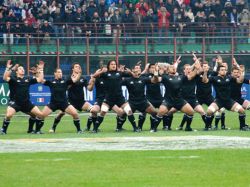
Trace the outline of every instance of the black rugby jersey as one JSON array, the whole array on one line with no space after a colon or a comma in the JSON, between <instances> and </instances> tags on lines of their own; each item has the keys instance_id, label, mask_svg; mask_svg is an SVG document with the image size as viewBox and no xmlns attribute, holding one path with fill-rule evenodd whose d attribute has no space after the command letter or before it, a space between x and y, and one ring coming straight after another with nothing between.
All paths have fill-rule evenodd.
<instances>
[{"instance_id":1,"label":"black rugby jersey","mask_svg":"<svg viewBox=\"0 0 250 187\"><path fill-rule=\"evenodd\" d=\"M29 93L29 89L30 85L38 83L37 82L36 78L32 79L26 77L22 78L18 77L11 77L9 83L10 86L11 84L11 89L13 89L14 93L11 97L13 96L13 100L17 103L23 103L28 102L30 98Z\"/></svg>"},{"instance_id":2,"label":"black rugby jersey","mask_svg":"<svg viewBox=\"0 0 250 187\"><path fill-rule=\"evenodd\" d=\"M77 101L78 100L82 100L80 101L84 100L84 92L83 88L88 86L88 84L87 80L83 77L81 77L78 81L72 84L68 89L68 96L69 100Z\"/></svg>"},{"instance_id":3,"label":"black rugby jersey","mask_svg":"<svg viewBox=\"0 0 250 187\"><path fill-rule=\"evenodd\" d=\"M169 98L173 100L176 99L182 98L181 91L183 85L183 81L188 78L187 77L182 75L173 76L169 75L164 75L163 74L161 83L162 82L166 89L166 91L165 98Z\"/></svg>"},{"instance_id":4,"label":"black rugby jersey","mask_svg":"<svg viewBox=\"0 0 250 187\"><path fill-rule=\"evenodd\" d=\"M182 97L185 99L191 99L196 98L195 92L196 84L196 79L199 77L197 76L193 78L194 79L189 80L186 78L187 79L183 79L183 84L181 89Z\"/></svg>"},{"instance_id":5,"label":"black rugby jersey","mask_svg":"<svg viewBox=\"0 0 250 187\"><path fill-rule=\"evenodd\" d=\"M236 78L234 82L233 80L230 85L231 87L231 98L234 100L240 99L242 97L241 92L241 90L242 84L246 83L244 84L249 84L249 80L248 79L244 79L242 83L237 83Z\"/></svg>"},{"instance_id":6,"label":"black rugby jersey","mask_svg":"<svg viewBox=\"0 0 250 187\"><path fill-rule=\"evenodd\" d=\"M158 100L162 101L163 98L161 92L161 87L160 89L161 83L153 83L149 82L146 86L146 98L151 101L152 100L156 101ZM153 76L153 74L144 74L141 76L146 77L147 77L151 79Z\"/></svg>"},{"instance_id":7,"label":"black rugby jersey","mask_svg":"<svg viewBox=\"0 0 250 187\"><path fill-rule=\"evenodd\" d=\"M45 81L44 85L46 85L50 87L51 94L51 98L50 102L53 103L67 102L66 92L68 87L68 85L72 85L73 83L74 82L70 79L66 80L62 79L55 79L51 81Z\"/></svg>"},{"instance_id":8,"label":"black rugby jersey","mask_svg":"<svg viewBox=\"0 0 250 187\"><path fill-rule=\"evenodd\" d=\"M123 97L122 90L121 85L122 87L122 77L128 76L127 75L127 74L122 72L116 71L109 71L102 74L101 73L100 79L101 77L104 81L105 87L104 86L105 92L105 98L109 99L113 99L119 97Z\"/></svg>"},{"instance_id":9,"label":"black rugby jersey","mask_svg":"<svg viewBox=\"0 0 250 187\"><path fill-rule=\"evenodd\" d=\"M237 81L235 79L230 76L220 77L222 76L211 76L209 79L209 81L213 84L216 94L216 99L226 100L230 100L231 96L231 82Z\"/></svg>"},{"instance_id":10,"label":"black rugby jersey","mask_svg":"<svg viewBox=\"0 0 250 187\"><path fill-rule=\"evenodd\" d=\"M128 90L129 94L129 101L134 102L140 102L146 99L145 92L145 85L149 83L151 83L151 79L146 77L141 77L137 78L131 77L132 78L127 78L123 80L122 84L126 86Z\"/></svg>"},{"instance_id":11,"label":"black rugby jersey","mask_svg":"<svg viewBox=\"0 0 250 187\"><path fill-rule=\"evenodd\" d=\"M197 97L201 98L208 97L210 95L212 95L212 86L211 82L204 83L202 80L203 74L200 74L196 79L196 87L197 85L196 93ZM207 75L209 79L210 76L211 78L211 73L210 73Z\"/></svg>"},{"instance_id":12,"label":"black rugby jersey","mask_svg":"<svg viewBox=\"0 0 250 187\"><path fill-rule=\"evenodd\" d=\"M104 80L102 78L98 77L97 79L96 77L95 83L96 95L96 99L98 99L103 100L105 97L105 89Z\"/></svg>"}]
</instances>

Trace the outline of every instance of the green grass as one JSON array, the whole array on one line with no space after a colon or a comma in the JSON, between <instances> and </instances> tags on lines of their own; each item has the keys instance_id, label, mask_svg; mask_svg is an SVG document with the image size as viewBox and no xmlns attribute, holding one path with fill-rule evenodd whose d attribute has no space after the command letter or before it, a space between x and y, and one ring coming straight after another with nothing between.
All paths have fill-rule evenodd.
<instances>
[{"instance_id":1,"label":"green grass","mask_svg":"<svg viewBox=\"0 0 250 187\"><path fill-rule=\"evenodd\" d=\"M239 131L239 127L238 114L236 113L226 111L226 125L232 129L228 131L224 131L220 130L216 131L203 132L204 125L199 114L195 114L192 124L193 128L198 130L198 132L192 132L176 131L175 128L180 124L183 114L181 113L175 113L172 127L173 131L161 131L162 123L159 126L159 131L156 133L150 133L149 130L150 125L148 116L143 128L144 130L141 134L136 133L132 133L132 128L130 124L127 120L123 127L128 130L117 134L114 130L116 126L116 120L114 115L107 115L104 120L100 128L101 132L97 134L93 134L89 132L87 132L82 135L78 135L73 124L72 118L69 116L63 116L62 120L58 126L56 134L48 134L48 131L53 123L54 117L49 117L45 119L45 124L42 130L47 134L40 135L30 135L26 133L28 126L28 117L24 116L25 117L15 116L11 121L11 123L8 129L8 134L5 136L0 136L0 139L7 139L30 138L63 138L70 137L68 138L77 137L112 137L135 136L177 136L200 135L206 135L229 136L249 136L250 132L243 132ZM84 130L87 120L88 115L81 115L81 125ZM0 107L0 114L2 114L2 121L5 111L6 107ZM250 112L247 111L246 123L249 123L249 116ZM17 115L22 114L21 112ZM137 114L136 117L138 119Z\"/></svg>"},{"instance_id":2,"label":"green grass","mask_svg":"<svg viewBox=\"0 0 250 187\"><path fill-rule=\"evenodd\" d=\"M210 149L206 150L162 151L101 151L79 152L31 153L0 153L0 187L14 187L53 186L68 187L72 186L95 187L99 186L112 187L127 187L192 186L250 186L250 149ZM225 132L221 130L215 131L203 132L202 129L204 125L199 115L195 114L192 126L200 131L194 132L175 131L165 132L160 130L156 133L152 133L148 132L149 126L149 120L145 121L144 130L141 134L131 132L132 128L128 121L125 125L126 131L119 133L114 132L116 122L114 115L108 115L101 126L101 132L97 134L93 134L87 132L81 135L75 134L75 129L71 117L65 116L60 123L56 134L51 134L47 133L53 122L53 117L47 118L43 130L47 134L39 135L30 135L26 134L28 123L28 117L14 117L8 130L8 134L4 136L0 136L0 139L42 138L75 138L84 137L88 138L113 137L138 136L179 136L202 135L233 136L250 136L250 132L243 132L239 131L238 113L226 112L226 124L233 129ZM182 113L177 113L174 118L173 125L174 130L180 122L182 117ZM87 116L81 116L82 127L85 127ZM0 107L0 112L3 116L5 112L5 107ZM247 117L245 122L249 121L249 117ZM247 115L250 114L247 110Z\"/></svg>"},{"instance_id":3,"label":"green grass","mask_svg":"<svg viewBox=\"0 0 250 187\"><path fill-rule=\"evenodd\" d=\"M250 181L249 177L250 173L250 157L249 159L250 150L240 150L218 150L166 151L130 151L100 152L81 152L77 153L73 152L63 153L36 153L30 154L26 153L8 154L0 154L1 165L0 172L1 186L16 186L20 187L39 186L96 186L102 186L113 187L122 186L126 187L157 186L243 186L250 186Z\"/></svg>"}]
</instances>

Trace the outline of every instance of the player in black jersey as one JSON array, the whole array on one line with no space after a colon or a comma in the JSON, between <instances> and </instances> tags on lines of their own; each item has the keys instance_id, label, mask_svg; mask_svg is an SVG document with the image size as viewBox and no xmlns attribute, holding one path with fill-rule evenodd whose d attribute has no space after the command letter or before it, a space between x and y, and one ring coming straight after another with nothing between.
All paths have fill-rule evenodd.
<instances>
[{"instance_id":1,"label":"player in black jersey","mask_svg":"<svg viewBox=\"0 0 250 187\"><path fill-rule=\"evenodd\" d=\"M152 104L154 108L159 108L160 104L161 105L163 98L161 92L161 90L160 83L153 83L149 82L151 83L146 84L146 99ZM141 74L141 76L151 78L149 79L153 78L153 76L155 68L155 64L147 64L145 67L144 71ZM139 115L139 119L138 124L142 124L142 127L146 119L146 113L140 113ZM151 115L150 117L150 122L151 126L150 129L153 129L153 124L155 120Z\"/></svg>"},{"instance_id":2,"label":"player in black jersey","mask_svg":"<svg viewBox=\"0 0 250 187\"><path fill-rule=\"evenodd\" d=\"M239 113L240 129L241 130L248 130L248 128L245 124L245 111L243 107L238 103L231 99L230 95L231 91L230 83L231 85L231 83L236 81L236 82L240 83L244 80L242 74L241 77L236 79L229 76L227 76L227 71L226 67L222 66L218 66L218 74L217 76L213 76L209 78L207 77L207 73L205 70L204 75L204 82L206 82L210 81L213 85L215 89L216 93L216 98L214 102L208 107L207 114L207 123L206 128L208 129L212 122L212 115L221 108L224 107L228 110L234 111Z\"/></svg>"},{"instance_id":3,"label":"player in black jersey","mask_svg":"<svg viewBox=\"0 0 250 187\"><path fill-rule=\"evenodd\" d=\"M45 82L44 80L44 85L46 85L50 87L51 95L51 99L49 104L43 108L42 112L45 119L45 117L46 117L54 111L59 110L60 110L69 114L73 117L74 123L76 127L77 131L77 133L82 133L82 131L80 127L80 121L79 116L76 109L68 102L66 95L66 93L68 86L72 85L78 81L81 75L80 73L78 74L72 74L71 78L67 80L62 79L62 71L60 68L56 68L54 72L54 75L55 79L51 81L46 80ZM39 133L43 124L43 122L42 124L37 130Z\"/></svg>"},{"instance_id":4,"label":"player in black jersey","mask_svg":"<svg viewBox=\"0 0 250 187\"><path fill-rule=\"evenodd\" d=\"M212 95L212 86L210 82L205 83L202 81L203 77L203 73L201 72L196 79L196 87L197 85L196 92L196 96L200 105L205 104L208 106L214 101L214 97ZM210 68L207 62L206 61L202 63L202 71L205 70L208 72L208 77L211 77L212 75L212 74L209 70Z\"/></svg>"},{"instance_id":5,"label":"player in black jersey","mask_svg":"<svg viewBox=\"0 0 250 187\"><path fill-rule=\"evenodd\" d=\"M103 79L99 77L95 78L92 75L91 78L89 82L89 90L92 91L95 85L96 93L95 98L95 102L92 109L95 113L99 113L101 109L101 106L105 97L105 91L104 93L105 88L104 81ZM126 120L126 116L122 109L116 105L114 105L112 109L114 111L117 113L117 117L116 118L117 122L117 126L116 131L120 131L123 130L122 127ZM96 117L92 117L92 120L88 120L87 125L85 130L88 131L90 130L92 122L93 123L95 123L96 119ZM102 70L100 69L96 71L98 72Z\"/></svg>"},{"instance_id":6,"label":"player in black jersey","mask_svg":"<svg viewBox=\"0 0 250 187\"><path fill-rule=\"evenodd\" d=\"M155 75L154 76L155 80L157 80L163 84L166 88L166 94L163 102L159 109L157 116L157 122L154 127L154 129L150 132L156 132L159 124L163 116L172 108L174 108L183 112L186 113L187 117L187 124L185 130L188 131L192 131L191 124L194 112L193 108L182 98L181 93L181 89L183 85L183 81L186 79L190 79L189 80L193 79L196 75L197 73L198 63L197 61L194 67L195 67L192 73L186 76L178 75L176 72L176 68L174 65L170 65L168 69L168 75L163 75L162 77L158 77L157 70Z\"/></svg>"},{"instance_id":7,"label":"player in black jersey","mask_svg":"<svg viewBox=\"0 0 250 187\"><path fill-rule=\"evenodd\" d=\"M204 126L206 126L206 118L205 114L206 114L203 108L199 103L196 97L195 91L196 87L196 79L200 76L196 75L193 79L184 79L181 91L182 95L183 98L191 105L194 110L200 114L204 123ZM192 74L192 68L190 64L185 64L183 69L185 77L186 76L188 76L191 72ZM182 130L183 127L186 122L187 116L184 114L183 118L179 127L178 130Z\"/></svg>"},{"instance_id":8,"label":"player in black jersey","mask_svg":"<svg viewBox=\"0 0 250 187\"><path fill-rule=\"evenodd\" d=\"M43 78L43 63L40 63L38 67L39 69L37 78L31 79L24 76L25 75L25 71L23 67L21 66L15 66L16 73L16 77L11 77L11 73L12 69L11 61L9 59L6 66L6 70L4 74L3 79L8 82L11 86L12 92L16 92L10 97L12 97L8 105L5 117L1 131L1 134L6 134L8 126L9 126L10 120L16 112L21 111L27 114L27 113L42 118L43 116L41 112L38 108L38 107L33 105L30 101L29 93L29 89L30 85L35 84L39 82L42 82Z\"/></svg>"},{"instance_id":9,"label":"player in black jersey","mask_svg":"<svg viewBox=\"0 0 250 187\"><path fill-rule=\"evenodd\" d=\"M117 71L117 65L115 61L112 60L108 62L107 67L108 68L103 68L100 72L96 72L93 77L98 77L100 76L104 81L105 87L105 98L102 104L100 114L94 124L94 128L93 132L96 133L98 130L98 128L102 122L105 115L109 110L111 108L115 105L122 108L127 115L129 120L133 127L133 131L137 131L137 129L135 119L130 106L125 100L124 95L123 97L121 86L122 81L122 77L127 76L127 74L121 71Z\"/></svg>"},{"instance_id":10,"label":"player in black jersey","mask_svg":"<svg viewBox=\"0 0 250 187\"><path fill-rule=\"evenodd\" d=\"M243 82L239 83L235 82L233 82L230 84L231 88L231 98L235 101L239 103L244 109L249 110L250 110L250 101L247 100L242 98L241 92L242 84L250 84L250 81L248 79L244 78ZM245 74L239 70L240 66L236 67L233 67L231 71L231 76L235 78L240 78L241 74L241 73ZM245 69L243 65L241 65L242 69Z\"/></svg>"},{"instance_id":11,"label":"player in black jersey","mask_svg":"<svg viewBox=\"0 0 250 187\"><path fill-rule=\"evenodd\" d=\"M221 120L221 129L223 130L227 130L230 128L226 127L225 122L225 109L224 107L219 110L220 111L215 112L215 124L213 129L216 130L218 129L218 125ZM212 76L216 76L218 74L217 71L219 65L225 67L227 72L227 75L229 75L228 68L228 64L225 62L223 60L221 56L217 56L216 58L215 65L213 69L213 71L211 75ZM210 129L213 127L211 126L208 128Z\"/></svg>"},{"instance_id":12,"label":"player in black jersey","mask_svg":"<svg viewBox=\"0 0 250 187\"><path fill-rule=\"evenodd\" d=\"M89 90L90 90L90 85L89 87L88 82L84 77L80 76L79 79L68 87L68 100L71 105L76 109L79 111L88 111L91 113L88 119L88 122L86 123L90 123L91 120L92 122L92 118L96 118L97 116L97 112L94 111L96 110L92 110L93 107L89 102L85 101L84 92L84 87ZM55 119L52 127L49 132L51 133L55 133L56 128L61 119L65 113L64 112L60 112ZM82 74L82 70L80 65L79 63L75 63L73 64L72 65L72 75L76 74L74 75L78 76L80 74Z\"/></svg>"},{"instance_id":13,"label":"player in black jersey","mask_svg":"<svg viewBox=\"0 0 250 187\"><path fill-rule=\"evenodd\" d=\"M155 109L150 102L146 99L145 92L145 86L153 82L150 80L154 77L149 77L141 76L141 69L140 65L136 64L132 70L133 74L131 78L125 78L122 83L124 85L127 87L129 94L129 99L128 101L133 113L137 110L138 111L142 113L139 115L138 126L138 130L141 131L143 127L143 124L145 120L144 116L146 116L146 112L147 113L151 114L151 118L155 119L156 111Z\"/></svg>"}]
</instances>

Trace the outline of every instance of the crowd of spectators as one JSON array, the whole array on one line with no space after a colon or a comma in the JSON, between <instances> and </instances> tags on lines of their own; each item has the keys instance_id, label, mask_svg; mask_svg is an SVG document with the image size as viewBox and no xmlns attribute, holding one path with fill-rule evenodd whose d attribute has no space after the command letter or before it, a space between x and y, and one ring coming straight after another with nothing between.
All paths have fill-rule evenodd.
<instances>
[{"instance_id":1,"label":"crowd of spectators","mask_svg":"<svg viewBox=\"0 0 250 187\"><path fill-rule=\"evenodd\" d=\"M0 35L4 44L18 44L26 41L26 36L37 37L41 38L39 42L50 43L53 37L79 37L89 35L98 38L99 41L106 42L116 42L115 37L122 36L128 41L139 43L142 41L138 38L146 35L163 37L158 40L162 42L165 36L189 36L191 32L195 33L198 39L205 34L211 36L231 36L236 33L239 36L249 36L249 26L250 18L248 2L244 0L56 0L52 1L48 0L0 0ZM139 37L133 40L129 37ZM113 40L108 37L114 36Z\"/></svg>"}]
</instances>

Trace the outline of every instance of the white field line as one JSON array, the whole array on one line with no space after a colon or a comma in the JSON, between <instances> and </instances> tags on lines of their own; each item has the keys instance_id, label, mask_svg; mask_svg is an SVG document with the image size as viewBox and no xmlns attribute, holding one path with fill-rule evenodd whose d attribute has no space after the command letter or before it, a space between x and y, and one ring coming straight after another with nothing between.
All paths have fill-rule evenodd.
<instances>
[{"instance_id":1,"label":"white field line","mask_svg":"<svg viewBox=\"0 0 250 187\"><path fill-rule=\"evenodd\" d=\"M66 152L73 151L77 152L82 151L107 151L130 150L184 150L207 149L223 149L227 148L238 149L242 148L249 149L250 147L250 138L246 137L238 137L216 136L211 136L182 136L160 137L119 137L97 138L76 138L54 139L29 139L7 140L0 140L0 153L29 152Z\"/></svg>"}]
</instances>

